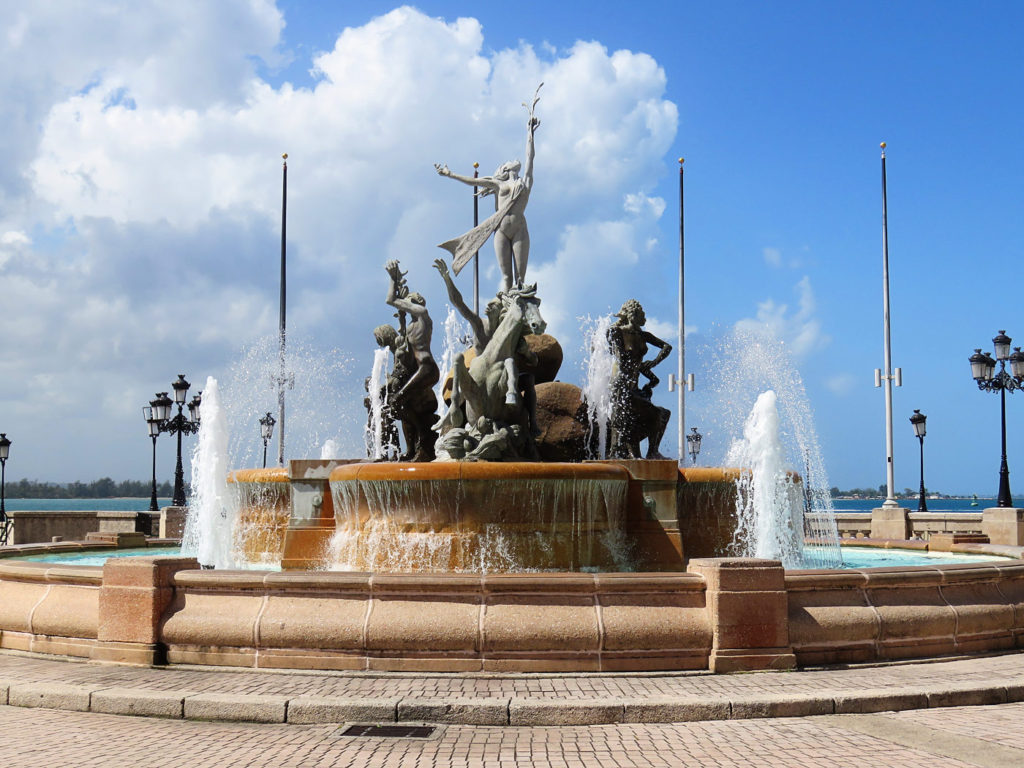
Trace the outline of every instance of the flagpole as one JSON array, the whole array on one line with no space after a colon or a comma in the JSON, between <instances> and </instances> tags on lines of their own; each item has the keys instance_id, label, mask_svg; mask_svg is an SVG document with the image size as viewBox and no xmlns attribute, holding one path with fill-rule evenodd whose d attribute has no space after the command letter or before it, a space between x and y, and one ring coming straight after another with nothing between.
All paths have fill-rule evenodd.
<instances>
[{"instance_id":1,"label":"flagpole","mask_svg":"<svg viewBox=\"0 0 1024 768\"><path fill-rule=\"evenodd\" d=\"M474 313L479 317L479 252L474 253ZM473 188L473 221L474 229L479 225L479 198L477 194L478 189L475 185ZM478 161L473 163L474 171L473 178L477 179L479 175L478 169L479 165Z\"/></svg>"},{"instance_id":2,"label":"flagpole","mask_svg":"<svg viewBox=\"0 0 1024 768\"><path fill-rule=\"evenodd\" d=\"M286 369L285 353L286 349L286 224L287 202L287 152L282 155L283 160L282 183L282 204L281 249L279 337L279 360L278 397L279 413L278 424L279 428L278 439L278 465L284 467L285 422L285 391Z\"/></svg>"},{"instance_id":3,"label":"flagpole","mask_svg":"<svg viewBox=\"0 0 1024 768\"><path fill-rule=\"evenodd\" d=\"M889 282L889 268L887 228L886 142L881 142L882 217L883 271L883 287L884 363L885 369L883 378L885 386L886 434L886 468L887 496L882 507L896 507L894 487L893 390L893 375L891 354L890 305Z\"/></svg>"},{"instance_id":4,"label":"flagpole","mask_svg":"<svg viewBox=\"0 0 1024 768\"><path fill-rule=\"evenodd\" d=\"M678 390L678 460L680 464L684 463L686 455L686 443L685 434L686 424L685 401L686 378L685 367L685 336L684 313L685 296L684 263L684 174L683 167L685 158L679 157L679 288L678 311L678 351L679 370L677 386Z\"/></svg>"}]
</instances>

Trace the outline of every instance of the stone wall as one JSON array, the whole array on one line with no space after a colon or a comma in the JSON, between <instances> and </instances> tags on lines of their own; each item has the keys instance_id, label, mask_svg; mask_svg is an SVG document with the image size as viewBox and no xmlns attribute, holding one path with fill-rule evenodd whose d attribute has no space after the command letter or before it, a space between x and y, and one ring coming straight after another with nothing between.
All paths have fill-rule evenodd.
<instances>
[{"instance_id":1,"label":"stone wall","mask_svg":"<svg viewBox=\"0 0 1024 768\"><path fill-rule=\"evenodd\" d=\"M928 541L933 534L947 533L956 534L980 534L984 532L983 512L962 512L940 511L916 512L898 508L895 516L905 521L904 526L909 530L911 538ZM873 512L837 512L835 515L837 528L841 538L867 538L871 537ZM905 530L902 524L899 530Z\"/></svg>"},{"instance_id":2,"label":"stone wall","mask_svg":"<svg viewBox=\"0 0 1024 768\"><path fill-rule=\"evenodd\" d=\"M68 510L15 510L7 512L13 523L11 544L50 543L55 536L67 540L84 540L88 533L97 531L106 532L132 532L136 530L136 519L140 514L151 525L150 521L159 517L159 513L124 511ZM155 532L155 528L148 528L145 533Z\"/></svg>"},{"instance_id":3,"label":"stone wall","mask_svg":"<svg viewBox=\"0 0 1024 768\"><path fill-rule=\"evenodd\" d=\"M186 663L269 668L422 671L544 672L708 669L718 672L937 656L1024 647L1024 561L843 571L783 571L778 561L710 558L691 561L689 573L627 574L367 574L363 573L203 571L192 558L141 557L109 560L101 569L10 560L0 563L0 647L126 663Z\"/></svg>"}]
</instances>

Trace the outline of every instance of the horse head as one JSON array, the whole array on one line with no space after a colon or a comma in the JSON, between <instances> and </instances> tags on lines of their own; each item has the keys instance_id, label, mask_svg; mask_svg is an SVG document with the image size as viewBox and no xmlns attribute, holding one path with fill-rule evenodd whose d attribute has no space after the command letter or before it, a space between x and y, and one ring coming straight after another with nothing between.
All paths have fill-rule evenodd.
<instances>
[{"instance_id":1,"label":"horse head","mask_svg":"<svg viewBox=\"0 0 1024 768\"><path fill-rule=\"evenodd\" d=\"M546 329L546 323L540 314L539 307L541 301L536 294L537 283L523 287L518 287L499 294L503 305L503 315L513 312L519 319L520 324L524 327L524 333L542 335Z\"/></svg>"}]
</instances>

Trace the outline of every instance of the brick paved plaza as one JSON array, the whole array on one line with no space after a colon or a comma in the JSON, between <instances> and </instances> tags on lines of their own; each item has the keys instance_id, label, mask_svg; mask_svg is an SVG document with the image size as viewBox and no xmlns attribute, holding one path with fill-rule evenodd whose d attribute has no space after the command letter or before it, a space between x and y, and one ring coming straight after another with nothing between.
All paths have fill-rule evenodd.
<instances>
[{"instance_id":1,"label":"brick paved plaza","mask_svg":"<svg viewBox=\"0 0 1024 768\"><path fill-rule=\"evenodd\" d=\"M346 738L337 726L311 726L192 722L0 706L0 760L8 767L49 766L157 768L188 766L226 768L310 768L326 766L504 768L530 766L557 768L641 766L720 766L808 768L911 768L977 766L1007 768L1024 764L1024 703L880 714L670 724L538 727L445 726L437 738L427 740Z\"/></svg>"},{"instance_id":2,"label":"brick paved plaza","mask_svg":"<svg viewBox=\"0 0 1024 768\"><path fill-rule=\"evenodd\" d=\"M11 706L0 706L0 760L4 766L217 766L265 766L307 768L322 766L510 768L517 765L562 768L637 766L744 766L913 768L919 766L1024 766L1024 655L1011 654L936 662L755 674L547 675L502 676L260 672L222 669L144 668L65 661L3 651L0 655L0 686ZM412 722L414 713L434 713L437 730L429 739L345 737L346 719L298 725L292 713L373 711L391 714L374 720ZM474 717L488 717L496 706L556 722L606 718L592 725L470 725ZM141 712L159 703L163 717L104 714L102 708L133 700ZM243 722L277 713L278 722ZM693 722L667 722L674 715ZM619 722L643 717L654 722ZM885 711L886 702L903 711Z\"/></svg>"}]
</instances>

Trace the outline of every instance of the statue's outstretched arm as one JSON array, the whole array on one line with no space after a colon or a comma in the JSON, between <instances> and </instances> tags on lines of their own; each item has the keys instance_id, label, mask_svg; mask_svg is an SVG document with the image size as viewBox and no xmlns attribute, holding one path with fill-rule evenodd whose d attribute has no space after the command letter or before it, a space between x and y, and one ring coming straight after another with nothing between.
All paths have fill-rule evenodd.
<instances>
[{"instance_id":1,"label":"statue's outstretched arm","mask_svg":"<svg viewBox=\"0 0 1024 768\"><path fill-rule=\"evenodd\" d=\"M400 311L407 313L413 317L420 318L428 314L427 307L412 302L407 299L396 298L388 303Z\"/></svg>"},{"instance_id":2,"label":"statue's outstretched arm","mask_svg":"<svg viewBox=\"0 0 1024 768\"><path fill-rule=\"evenodd\" d=\"M470 186L479 187L495 192L498 188L498 184L491 177L483 176L475 178L460 175L453 172L445 165L435 163L434 166L438 174L442 176L454 179Z\"/></svg>"},{"instance_id":3,"label":"statue's outstretched arm","mask_svg":"<svg viewBox=\"0 0 1024 768\"><path fill-rule=\"evenodd\" d=\"M454 306L470 325L478 346L482 349L486 344L487 340L483 323L479 316L471 310L465 302L461 293L455 285L450 275L447 264L442 257L434 260L434 266L439 272L445 283L449 299Z\"/></svg>"}]
</instances>

